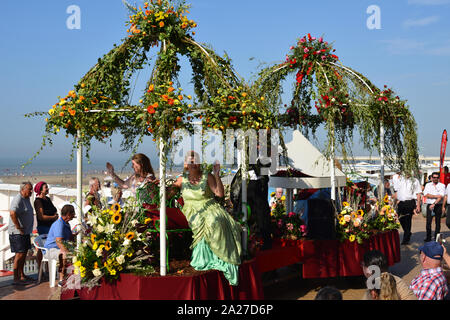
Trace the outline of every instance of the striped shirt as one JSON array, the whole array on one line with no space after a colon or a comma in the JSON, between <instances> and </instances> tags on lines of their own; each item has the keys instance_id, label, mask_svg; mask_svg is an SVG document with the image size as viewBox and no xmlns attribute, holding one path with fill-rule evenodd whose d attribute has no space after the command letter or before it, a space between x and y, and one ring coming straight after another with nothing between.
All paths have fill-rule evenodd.
<instances>
[{"instance_id":1,"label":"striped shirt","mask_svg":"<svg viewBox=\"0 0 450 320\"><path fill-rule=\"evenodd\" d=\"M417 277L413 279L411 283L410 288L415 294L419 300L443 300L445 296L448 292L447 280L441 268L439 267L437 268L423 269Z\"/></svg>"}]
</instances>

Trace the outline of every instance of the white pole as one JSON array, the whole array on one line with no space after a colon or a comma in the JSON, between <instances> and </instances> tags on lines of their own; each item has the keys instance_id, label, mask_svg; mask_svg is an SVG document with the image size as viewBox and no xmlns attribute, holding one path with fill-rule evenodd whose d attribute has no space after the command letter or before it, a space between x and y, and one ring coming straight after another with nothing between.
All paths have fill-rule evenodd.
<instances>
[{"instance_id":1,"label":"white pole","mask_svg":"<svg viewBox=\"0 0 450 320\"><path fill-rule=\"evenodd\" d=\"M247 255L247 240L248 230L246 224L248 218L247 203L247 146L245 137L244 135L242 145L243 147L240 153L241 160L242 186L241 185L242 193L242 209L244 226L243 227L242 248L242 250L244 257Z\"/></svg>"},{"instance_id":2,"label":"white pole","mask_svg":"<svg viewBox=\"0 0 450 320\"><path fill-rule=\"evenodd\" d=\"M335 168L335 150L334 129L334 125L333 127L333 132L332 139L331 144L332 142L331 149L330 169L331 170L330 174L331 190L331 199L334 203L336 199L336 187Z\"/></svg>"},{"instance_id":3,"label":"white pole","mask_svg":"<svg viewBox=\"0 0 450 320\"><path fill-rule=\"evenodd\" d=\"M385 190L384 189L384 147L385 141L384 140L385 130L383 124L381 124L380 127L380 175L379 188L378 197L381 204L381 199L383 199Z\"/></svg>"},{"instance_id":4,"label":"white pole","mask_svg":"<svg viewBox=\"0 0 450 320\"><path fill-rule=\"evenodd\" d=\"M159 172L160 186L160 275L165 276L167 271L166 250L166 189L165 182L166 174L164 157L165 150L163 141L160 138L160 154L159 163L160 169L159 167L160 174Z\"/></svg>"},{"instance_id":5,"label":"white pole","mask_svg":"<svg viewBox=\"0 0 450 320\"><path fill-rule=\"evenodd\" d=\"M78 138L79 138L81 134L79 130L78 129L77 136L77 190L77 199L78 213L77 218L78 224L82 225L81 224L83 219L82 194L82 145L79 140ZM77 236L77 249L81 244L81 234L80 232Z\"/></svg>"}]
</instances>

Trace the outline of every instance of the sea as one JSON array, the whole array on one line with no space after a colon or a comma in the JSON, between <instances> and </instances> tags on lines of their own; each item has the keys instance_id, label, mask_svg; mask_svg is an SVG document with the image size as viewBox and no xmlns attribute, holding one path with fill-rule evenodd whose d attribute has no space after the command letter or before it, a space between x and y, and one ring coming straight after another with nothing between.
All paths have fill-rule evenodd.
<instances>
[{"instance_id":1,"label":"sea","mask_svg":"<svg viewBox=\"0 0 450 320\"><path fill-rule=\"evenodd\" d=\"M29 159L0 159L0 176L18 176L41 175L51 175L72 174L76 174L76 170L77 166L76 159L70 160L70 158L62 159L35 159L30 164L26 164ZM100 173L106 171L106 164L107 160L102 161L98 160L90 162L84 159L82 164L83 166L83 173ZM126 161L122 159L119 161L109 161L115 164L115 168L120 172ZM131 165L129 164L122 170L131 171Z\"/></svg>"},{"instance_id":2,"label":"sea","mask_svg":"<svg viewBox=\"0 0 450 320\"><path fill-rule=\"evenodd\" d=\"M0 158L0 176L25 176L48 175L59 175L76 174L77 163L75 157L72 161L68 156L67 158L57 159L42 159L38 158L33 160L30 164L26 164L28 160L27 158ZM94 174L105 173L106 169L106 163L108 162L113 163L116 173L132 172L131 162L126 158L121 158L117 159L97 159L89 161L84 158L82 163L83 169L83 174ZM182 168L178 166L169 166L167 168L168 172L181 172ZM156 174L158 173L159 167L159 163L153 160L151 163Z\"/></svg>"}]
</instances>

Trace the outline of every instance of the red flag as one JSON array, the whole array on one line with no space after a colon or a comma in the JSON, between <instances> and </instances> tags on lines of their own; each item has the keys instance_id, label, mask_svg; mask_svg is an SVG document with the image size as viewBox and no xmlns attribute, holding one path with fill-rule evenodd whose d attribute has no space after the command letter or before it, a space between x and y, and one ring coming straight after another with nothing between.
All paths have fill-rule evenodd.
<instances>
[{"instance_id":1,"label":"red flag","mask_svg":"<svg viewBox=\"0 0 450 320\"><path fill-rule=\"evenodd\" d=\"M443 167L444 163L446 149L447 141L447 131L444 129L442 136L441 144L440 159L440 182L443 183L444 183L445 180Z\"/></svg>"}]
</instances>

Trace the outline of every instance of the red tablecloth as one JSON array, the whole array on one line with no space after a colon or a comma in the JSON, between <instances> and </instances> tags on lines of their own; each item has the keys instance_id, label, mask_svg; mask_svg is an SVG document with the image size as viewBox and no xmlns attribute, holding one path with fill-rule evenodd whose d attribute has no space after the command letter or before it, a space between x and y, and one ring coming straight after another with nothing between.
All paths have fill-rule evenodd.
<instances>
[{"instance_id":1,"label":"red tablecloth","mask_svg":"<svg viewBox=\"0 0 450 320\"><path fill-rule=\"evenodd\" d=\"M131 274L122 274L119 280L113 283L102 282L101 286L97 286L90 290L86 289L76 290L81 300L260 300L264 298L260 274L255 260L243 262L239 269L240 274L238 286L230 286L228 282L221 272L213 270L207 272L201 275L191 276L178 276L150 277L138 276ZM61 296L61 300L73 298L75 290L63 290Z\"/></svg>"},{"instance_id":2,"label":"red tablecloth","mask_svg":"<svg viewBox=\"0 0 450 320\"><path fill-rule=\"evenodd\" d=\"M389 267L400 261L400 244L398 230L394 230L377 234L360 244L348 241L341 242L337 240L298 240L294 241L286 240L274 240L272 249L258 253L256 258L260 272L270 271L285 266L299 262L303 264L302 272L303 278L322 278L356 276L363 275L362 269L360 264L366 251L377 249L386 255Z\"/></svg>"}]
</instances>

